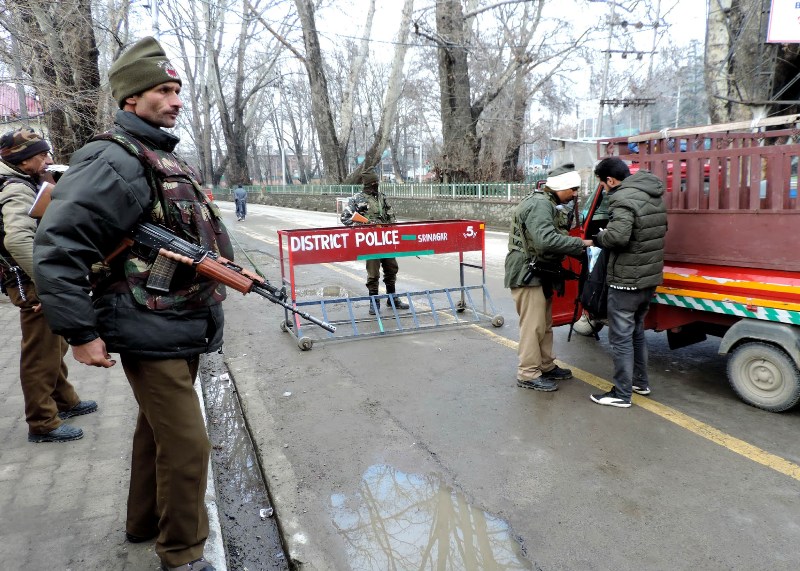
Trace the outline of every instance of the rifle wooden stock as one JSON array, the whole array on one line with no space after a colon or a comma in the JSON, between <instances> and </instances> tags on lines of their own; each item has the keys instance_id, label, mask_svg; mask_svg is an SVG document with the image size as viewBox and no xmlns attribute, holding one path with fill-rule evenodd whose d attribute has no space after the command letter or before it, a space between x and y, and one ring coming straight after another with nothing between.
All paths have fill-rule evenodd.
<instances>
[{"instance_id":1,"label":"rifle wooden stock","mask_svg":"<svg viewBox=\"0 0 800 571\"><path fill-rule=\"evenodd\" d=\"M264 278L244 269L233 262L213 252L179 238L166 229L149 223L142 223L134 230L133 235L123 239L117 248L105 258L104 263L108 263L128 248L137 244L150 248L160 256L176 262L194 267L198 273L244 294L254 292L332 333L336 331L336 327L309 314L298 309L286 301L286 293L284 288L275 288ZM173 248L180 251L174 251L168 248Z\"/></svg>"},{"instance_id":2,"label":"rifle wooden stock","mask_svg":"<svg viewBox=\"0 0 800 571\"><path fill-rule=\"evenodd\" d=\"M364 224L368 224L369 220L358 212L354 212L351 218L352 222L356 222Z\"/></svg>"}]
</instances>

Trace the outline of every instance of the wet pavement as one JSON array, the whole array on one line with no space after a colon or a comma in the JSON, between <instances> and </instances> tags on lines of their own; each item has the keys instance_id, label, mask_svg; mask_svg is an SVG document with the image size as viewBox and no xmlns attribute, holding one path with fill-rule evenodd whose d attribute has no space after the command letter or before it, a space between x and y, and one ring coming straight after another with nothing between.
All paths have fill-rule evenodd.
<instances>
[{"instance_id":1,"label":"wet pavement","mask_svg":"<svg viewBox=\"0 0 800 571\"><path fill-rule=\"evenodd\" d=\"M447 485L437 474L407 474L389 465L373 465L366 469L358 490L352 497L339 493L333 494L330 499L333 525L344 542L350 568L365 571L383 571L387 569L428 569L474 571L507 571L532 569L531 563L526 560L520 540L514 536L506 521L470 505L464 494Z\"/></svg>"},{"instance_id":2,"label":"wet pavement","mask_svg":"<svg viewBox=\"0 0 800 571\"><path fill-rule=\"evenodd\" d=\"M219 352L204 356L200 373L203 387L212 453L219 518L230 570L269 571L284 571L290 568L282 546L279 526L263 479L262 470L255 453L246 422L242 415L234 381Z\"/></svg>"}]
</instances>

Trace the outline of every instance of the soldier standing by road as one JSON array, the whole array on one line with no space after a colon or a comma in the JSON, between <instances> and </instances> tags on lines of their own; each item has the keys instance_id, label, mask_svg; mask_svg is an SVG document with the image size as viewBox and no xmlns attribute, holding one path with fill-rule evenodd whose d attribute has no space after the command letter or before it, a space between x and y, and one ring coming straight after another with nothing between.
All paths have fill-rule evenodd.
<instances>
[{"instance_id":1,"label":"soldier standing by road","mask_svg":"<svg viewBox=\"0 0 800 571\"><path fill-rule=\"evenodd\" d=\"M202 558L209 527L204 503L210 446L194 384L198 370L200 354L217 350L222 346L224 287L184 265L176 270L165 293L147 288L153 264L150 252L138 246L128 249L106 264L100 264L141 221L162 225L178 236L232 260L232 249L217 207L207 200L190 167L172 151L180 140L162 128L174 128L181 109L181 79L156 39L146 38L136 43L111 66L109 77L113 98L120 104L112 131L98 136L73 155L69 171L61 178L36 235L34 255L35 272L48 322L72 344L74 357L83 364L104 367L115 365L108 352L117 352L139 407L133 443L125 538L131 543L156 539L155 549L164 569L174 571L213 571L213 566Z\"/></svg>"},{"instance_id":2,"label":"soldier standing by road","mask_svg":"<svg viewBox=\"0 0 800 571\"><path fill-rule=\"evenodd\" d=\"M3 291L19 309L22 338L20 360L20 378L24 400L29 442L63 442L77 440L83 437L82 429L61 423L65 419L94 412L98 407L96 401L82 401L67 378L68 370L63 358L69 346L64 338L51 332L43 313L36 290L30 277L33 273L33 247L37 222L28 215L37 194L37 187L51 162L49 145L31 129L23 128L4 134L0 140L0 267Z\"/></svg>"},{"instance_id":3,"label":"soldier standing by road","mask_svg":"<svg viewBox=\"0 0 800 571\"><path fill-rule=\"evenodd\" d=\"M518 349L517 386L546 392L558 390L557 381L572 378L571 370L558 367L554 362L552 323L552 295L559 286L559 281L531 269L532 262L558 269L566 255L581 256L585 247L592 245L591 241L567 235L566 218L558 207L575 200L581 181L580 176L572 164L565 164L550 172L544 189L534 191L521 200L515 209L509 234L508 251L505 262L505 287L510 288L519 318L520 339Z\"/></svg>"},{"instance_id":4,"label":"soldier standing by road","mask_svg":"<svg viewBox=\"0 0 800 571\"><path fill-rule=\"evenodd\" d=\"M626 163L615 156L598 162L594 172L608 195L609 209L609 223L594 239L596 245L609 251L607 267L609 342L612 348L614 368L614 387L608 393L592 394L591 398L595 403L622 408L631 407L632 391L645 395L650 393L647 369L647 349L644 330L644 321L656 288L663 282L664 243L667 227L667 214L663 199L664 187L662 181L651 173L641 170L632 175Z\"/></svg>"},{"instance_id":5,"label":"soldier standing by road","mask_svg":"<svg viewBox=\"0 0 800 571\"><path fill-rule=\"evenodd\" d=\"M390 224L397 222L395 216L384 194L379 191L379 178L374 172L365 172L362 176L363 190L350 198L340 217L343 224L351 227L355 222L352 217L357 213L367 219L367 223ZM395 307L399 309L408 309L409 305L395 295L396 278L399 266L395 258L370 259L366 261L367 279L366 286L371 297L379 294L379 287L380 271L382 266L387 294L392 296ZM375 310L370 303L369 315L375 315ZM375 299L375 306L380 311L380 299Z\"/></svg>"}]
</instances>

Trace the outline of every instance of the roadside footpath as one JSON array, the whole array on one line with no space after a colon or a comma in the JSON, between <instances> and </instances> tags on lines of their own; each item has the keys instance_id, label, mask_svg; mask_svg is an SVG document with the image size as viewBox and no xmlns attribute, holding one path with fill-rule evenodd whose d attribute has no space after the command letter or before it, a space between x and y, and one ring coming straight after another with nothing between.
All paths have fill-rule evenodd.
<instances>
[{"instance_id":1,"label":"roadside footpath","mask_svg":"<svg viewBox=\"0 0 800 571\"><path fill-rule=\"evenodd\" d=\"M131 440L136 418L136 404L120 365L107 369L82 366L68 355L69 377L82 399L96 400L100 406L97 412L66 421L83 429L85 437L79 441L57 444L28 444L22 394L19 385L19 353L20 339L18 310L0 295L0 326L4 332L4 342L0 350L0 511L0 568L21 571L37 571L52 569L72 571L155 570L160 568L153 542L130 544L124 538L125 509L129 477ZM206 501L209 510L212 530L206 548L206 557L220 570L226 569L213 492L211 486Z\"/></svg>"}]
</instances>

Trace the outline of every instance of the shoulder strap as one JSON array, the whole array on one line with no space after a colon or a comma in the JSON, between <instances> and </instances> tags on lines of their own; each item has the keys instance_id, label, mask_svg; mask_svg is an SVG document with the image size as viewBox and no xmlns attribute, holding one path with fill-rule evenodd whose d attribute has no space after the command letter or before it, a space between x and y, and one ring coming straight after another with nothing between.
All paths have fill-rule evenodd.
<instances>
[{"instance_id":1,"label":"shoulder strap","mask_svg":"<svg viewBox=\"0 0 800 571\"><path fill-rule=\"evenodd\" d=\"M161 204L162 210L166 213L166 206L163 202L162 194L159 190L159 184L152 165L146 156L146 148L142 143L133 137L124 135L118 132L109 131L94 135L89 141L111 141L121 146L130 154L138 159L143 166L148 180L148 184L153 192L154 195Z\"/></svg>"}]
</instances>

